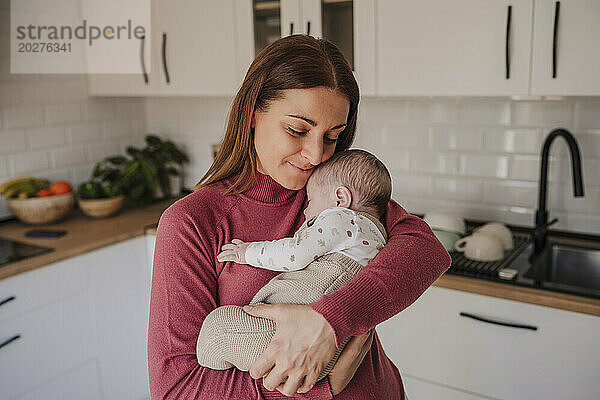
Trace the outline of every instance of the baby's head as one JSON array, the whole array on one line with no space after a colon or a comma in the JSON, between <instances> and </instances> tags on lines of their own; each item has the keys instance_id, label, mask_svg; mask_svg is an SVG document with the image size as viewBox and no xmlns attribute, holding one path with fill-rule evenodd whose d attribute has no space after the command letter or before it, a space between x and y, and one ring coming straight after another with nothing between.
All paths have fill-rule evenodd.
<instances>
[{"instance_id":1,"label":"baby's head","mask_svg":"<svg viewBox=\"0 0 600 400\"><path fill-rule=\"evenodd\" d=\"M355 211L362 211L381 218L385 212L391 196L392 184L390 175L384 164L372 154L364 150L352 149L334 154L331 158L317 167L313 172L307 183L306 189L308 200L308 205L304 211L305 216L307 220L316 216L325 209L337 206L349 208Z\"/></svg>"}]
</instances>

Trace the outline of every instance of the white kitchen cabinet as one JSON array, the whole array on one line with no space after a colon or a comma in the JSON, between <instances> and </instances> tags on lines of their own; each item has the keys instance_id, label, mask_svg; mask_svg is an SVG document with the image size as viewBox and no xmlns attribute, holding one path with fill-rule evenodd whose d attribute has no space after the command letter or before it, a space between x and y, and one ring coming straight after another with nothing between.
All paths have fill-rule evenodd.
<instances>
[{"instance_id":1,"label":"white kitchen cabinet","mask_svg":"<svg viewBox=\"0 0 600 400\"><path fill-rule=\"evenodd\" d=\"M102 384L103 398L108 399L140 399L149 395L147 356L147 335L150 287L150 274L147 267L145 238L141 236L89 253L90 295L93 306L98 339L97 344L97 354Z\"/></svg>"},{"instance_id":2,"label":"white kitchen cabinet","mask_svg":"<svg viewBox=\"0 0 600 400\"><path fill-rule=\"evenodd\" d=\"M95 359L87 362L71 370L57 378L49 381L11 400L76 400L80 399L91 400L101 400L102 398L98 377L97 362Z\"/></svg>"},{"instance_id":3,"label":"white kitchen cabinet","mask_svg":"<svg viewBox=\"0 0 600 400\"><path fill-rule=\"evenodd\" d=\"M480 95L485 96L508 95L526 95L528 91L531 40L532 0L497 0L491 1L469 0L443 1L437 0L376 0L376 38L377 94L385 96L408 95L428 96L445 95ZM507 28L511 38L507 40Z\"/></svg>"},{"instance_id":4,"label":"white kitchen cabinet","mask_svg":"<svg viewBox=\"0 0 600 400\"><path fill-rule=\"evenodd\" d=\"M535 10L533 42L532 86L531 90L533 95L600 95L600 3L596 0L564 0L559 2L552 0L535 0ZM553 37L556 26L556 38ZM556 13L558 7L558 20Z\"/></svg>"},{"instance_id":5,"label":"white kitchen cabinet","mask_svg":"<svg viewBox=\"0 0 600 400\"><path fill-rule=\"evenodd\" d=\"M600 381L596 378L600 367L600 347L597 342L600 332L600 318L582 314L435 287L431 287L410 307L391 319L378 326L377 330L387 355L398 367L402 374L421 381L416 383L417 391L434 393L439 386L453 389L437 399L455 399L454 391L463 391L475 396L486 396L499 399L587 399L596 398L600 390ZM461 311L497 321L535 326L537 331L487 323L461 316ZM422 382L428 382L436 386L423 388Z\"/></svg>"},{"instance_id":6,"label":"white kitchen cabinet","mask_svg":"<svg viewBox=\"0 0 600 400\"><path fill-rule=\"evenodd\" d=\"M489 397L484 397L446 386L437 384L424 380L403 374L402 379L405 391L409 399L425 399L448 400L489 400Z\"/></svg>"},{"instance_id":7,"label":"white kitchen cabinet","mask_svg":"<svg viewBox=\"0 0 600 400\"><path fill-rule=\"evenodd\" d=\"M77 263L74 258L0 281L0 296L8 295L15 296L14 300L1 306L0 312L8 311L0 324L0 343L6 343L0 350L0 398L7 399L26 393L39 385L55 379L95 357L96 335L91 302L87 289L87 270L84 264L80 264L78 271L73 268ZM86 377L87 382L98 384L98 375L94 374ZM37 287L39 291L30 290ZM72 276L66 272L73 272Z\"/></svg>"},{"instance_id":8,"label":"white kitchen cabinet","mask_svg":"<svg viewBox=\"0 0 600 400\"><path fill-rule=\"evenodd\" d=\"M140 72L136 74L112 74L90 75L89 87L91 95L131 96L209 96L218 95L231 96L235 93L252 58L250 33L251 6L247 1L225 0L215 2L188 0L178 0L170 1L152 0L151 40L144 44L151 50L151 61L147 60L148 84L144 80L140 53L137 48L141 48L142 43L127 56L140 60Z\"/></svg>"}]
</instances>

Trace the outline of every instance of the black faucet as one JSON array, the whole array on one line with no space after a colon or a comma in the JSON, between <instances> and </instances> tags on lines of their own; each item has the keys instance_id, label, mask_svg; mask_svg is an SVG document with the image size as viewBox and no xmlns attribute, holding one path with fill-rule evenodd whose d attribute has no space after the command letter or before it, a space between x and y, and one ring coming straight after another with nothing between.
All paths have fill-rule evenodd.
<instances>
[{"instance_id":1,"label":"black faucet","mask_svg":"<svg viewBox=\"0 0 600 400\"><path fill-rule=\"evenodd\" d=\"M548 223L548 213L546 209L548 162L550 148L554 139L561 135L565 139L569 147L572 166L574 197L584 197L583 180L581 166L580 154L576 140L572 134L563 128L558 128L549 133L544 142L541 155L541 163L539 187L538 206L535 217L534 250L532 257L539 255L545 249L548 227L557 221L557 218Z\"/></svg>"}]
</instances>

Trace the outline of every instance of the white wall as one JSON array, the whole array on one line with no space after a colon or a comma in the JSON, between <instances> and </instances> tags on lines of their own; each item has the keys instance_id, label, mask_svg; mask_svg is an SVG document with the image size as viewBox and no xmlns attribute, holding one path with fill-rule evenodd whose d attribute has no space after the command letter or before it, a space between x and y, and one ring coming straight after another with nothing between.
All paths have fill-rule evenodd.
<instances>
[{"instance_id":1,"label":"white wall","mask_svg":"<svg viewBox=\"0 0 600 400\"><path fill-rule=\"evenodd\" d=\"M124 98L120 99L88 97L86 75L52 75L10 74L9 39L10 14L8 9L9 1L1 0L0 5L0 183L14 176L30 176L43 177L53 180L65 179L76 185L87 179L95 163L109 155L122 154L128 144L139 144L145 131L145 108L143 99ZM0 217L8 213L4 198L0 196Z\"/></svg>"},{"instance_id":2,"label":"white wall","mask_svg":"<svg viewBox=\"0 0 600 400\"><path fill-rule=\"evenodd\" d=\"M389 99L366 98L361 101L358 134L354 146L372 151L384 161L392 173L394 182L394 198L412 212L423 213L436 208L454 209L470 219L497 220L519 225L531 226L537 203L537 181L539 177L539 157L544 137L552 128L563 127L571 131L579 142L583 157L585 197L578 199L572 197L571 173L566 144L560 139L555 142L551 150L549 201L551 214L560 218L557 228L575 231L600 234L600 98L586 98L555 101L513 101L506 99L483 98ZM210 165L212 159L210 145L219 141L223 133L231 98L215 98L173 99L155 98L147 100L147 128L151 132L170 137L187 148L192 160L185 177L185 187L193 186Z\"/></svg>"}]
</instances>

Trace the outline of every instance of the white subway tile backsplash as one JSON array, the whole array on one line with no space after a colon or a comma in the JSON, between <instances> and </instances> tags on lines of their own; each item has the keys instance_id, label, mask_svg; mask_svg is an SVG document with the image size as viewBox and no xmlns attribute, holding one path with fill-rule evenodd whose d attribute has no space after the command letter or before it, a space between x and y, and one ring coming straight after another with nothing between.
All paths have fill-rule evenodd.
<instances>
[{"instance_id":1,"label":"white subway tile backsplash","mask_svg":"<svg viewBox=\"0 0 600 400\"><path fill-rule=\"evenodd\" d=\"M575 107L575 111L576 125L577 129L600 129L600 101L594 101L592 102L580 102L576 103Z\"/></svg>"},{"instance_id":2,"label":"white subway tile backsplash","mask_svg":"<svg viewBox=\"0 0 600 400\"><path fill-rule=\"evenodd\" d=\"M25 131L21 129L17 130L5 131L0 131L0 153L11 153L23 151L27 148Z\"/></svg>"},{"instance_id":3,"label":"white subway tile backsplash","mask_svg":"<svg viewBox=\"0 0 600 400\"><path fill-rule=\"evenodd\" d=\"M0 156L0 176L7 176L9 175L7 158L2 156ZM0 181L0 182L4 182L2 181Z\"/></svg>"},{"instance_id":4,"label":"white subway tile backsplash","mask_svg":"<svg viewBox=\"0 0 600 400\"><path fill-rule=\"evenodd\" d=\"M412 151L410 154L410 167L411 171L421 174L429 173L434 174L455 175L457 171L458 159L457 154L452 153L430 152L426 152Z\"/></svg>"},{"instance_id":5,"label":"white subway tile backsplash","mask_svg":"<svg viewBox=\"0 0 600 400\"><path fill-rule=\"evenodd\" d=\"M109 156L123 154L123 146L119 143L109 143L105 144L100 144L87 147L86 152L86 158L88 162L94 164L100 161Z\"/></svg>"},{"instance_id":6,"label":"white subway tile backsplash","mask_svg":"<svg viewBox=\"0 0 600 400\"><path fill-rule=\"evenodd\" d=\"M483 188L483 193L484 202L491 204L526 207L535 208L537 203L538 187L537 183L520 181L485 181Z\"/></svg>"},{"instance_id":7,"label":"white subway tile backsplash","mask_svg":"<svg viewBox=\"0 0 600 400\"><path fill-rule=\"evenodd\" d=\"M132 136L132 128L130 123L127 119L122 121L108 121L103 124L103 131L104 137L109 139L129 137Z\"/></svg>"},{"instance_id":8,"label":"white subway tile backsplash","mask_svg":"<svg viewBox=\"0 0 600 400\"><path fill-rule=\"evenodd\" d=\"M46 123L51 125L62 124L72 122L77 122L83 120L83 116L80 104L53 104L45 107L45 113Z\"/></svg>"},{"instance_id":9,"label":"white subway tile backsplash","mask_svg":"<svg viewBox=\"0 0 600 400\"><path fill-rule=\"evenodd\" d=\"M410 120L412 123L431 124L452 124L457 123L459 114L458 101L436 101L432 102L428 101L412 101L409 108Z\"/></svg>"},{"instance_id":10,"label":"white subway tile backsplash","mask_svg":"<svg viewBox=\"0 0 600 400\"><path fill-rule=\"evenodd\" d=\"M508 177L508 156L500 156L480 154L464 154L460 156L459 163L459 174L465 176L487 177L504 178Z\"/></svg>"},{"instance_id":11,"label":"white subway tile backsplash","mask_svg":"<svg viewBox=\"0 0 600 400\"><path fill-rule=\"evenodd\" d=\"M460 120L462 124L471 125L508 125L510 122L510 105L509 101L481 99L471 99L461 102L460 109Z\"/></svg>"},{"instance_id":12,"label":"white subway tile backsplash","mask_svg":"<svg viewBox=\"0 0 600 400\"><path fill-rule=\"evenodd\" d=\"M582 155L587 158L600 158L600 128L595 130L590 130L583 133L574 134L577 140L579 145L579 149Z\"/></svg>"},{"instance_id":13,"label":"white subway tile backsplash","mask_svg":"<svg viewBox=\"0 0 600 400\"><path fill-rule=\"evenodd\" d=\"M93 169L94 165L91 164L83 166L70 168L70 177L69 179L73 186L76 187L81 183L90 179Z\"/></svg>"},{"instance_id":14,"label":"white subway tile backsplash","mask_svg":"<svg viewBox=\"0 0 600 400\"><path fill-rule=\"evenodd\" d=\"M38 151L36 152L30 152L14 154L8 156L9 169L11 174L15 175L19 175L19 174L37 171L44 171L48 170L49 166L48 156L46 151Z\"/></svg>"},{"instance_id":15,"label":"white subway tile backsplash","mask_svg":"<svg viewBox=\"0 0 600 400\"><path fill-rule=\"evenodd\" d=\"M483 143L483 135L485 130L480 128L466 127L462 127L458 128L454 127L435 127L433 130L433 147L442 150L481 150Z\"/></svg>"},{"instance_id":16,"label":"white subway tile backsplash","mask_svg":"<svg viewBox=\"0 0 600 400\"><path fill-rule=\"evenodd\" d=\"M83 164L86 162L85 151L84 146L78 147L72 147L54 150L50 152L51 167L55 168L59 168Z\"/></svg>"},{"instance_id":17,"label":"white subway tile backsplash","mask_svg":"<svg viewBox=\"0 0 600 400\"><path fill-rule=\"evenodd\" d=\"M115 108L114 103L112 99L104 99L94 98L86 102L83 107L84 115L86 121L99 121L110 120L114 119L115 112Z\"/></svg>"},{"instance_id":18,"label":"white subway tile backsplash","mask_svg":"<svg viewBox=\"0 0 600 400\"><path fill-rule=\"evenodd\" d=\"M385 164L389 171L396 171L409 172L410 163L410 153L408 150L394 149L385 149L378 152L372 152ZM364 149L368 151L368 149Z\"/></svg>"},{"instance_id":19,"label":"white subway tile backsplash","mask_svg":"<svg viewBox=\"0 0 600 400\"><path fill-rule=\"evenodd\" d=\"M415 127L392 123L385 125L382 134L382 145L387 148L389 147L402 148L413 148L428 149L430 146L430 128L426 127Z\"/></svg>"},{"instance_id":20,"label":"white subway tile backsplash","mask_svg":"<svg viewBox=\"0 0 600 400\"><path fill-rule=\"evenodd\" d=\"M571 231L578 232L588 233L593 234L600 235L600 217L598 213L592 214L574 214L569 213L568 216L567 229Z\"/></svg>"},{"instance_id":21,"label":"white subway tile backsplash","mask_svg":"<svg viewBox=\"0 0 600 400\"><path fill-rule=\"evenodd\" d=\"M480 202L483 197L483 184L479 180L447 178L436 177L434 180L434 194L436 197L448 199L475 202Z\"/></svg>"},{"instance_id":22,"label":"white subway tile backsplash","mask_svg":"<svg viewBox=\"0 0 600 400\"><path fill-rule=\"evenodd\" d=\"M568 102L546 101L529 102L527 101L517 101L513 103L513 125L517 126L548 127L559 127L570 128L573 124L573 104Z\"/></svg>"},{"instance_id":23,"label":"white subway tile backsplash","mask_svg":"<svg viewBox=\"0 0 600 400\"><path fill-rule=\"evenodd\" d=\"M21 107L8 107L4 109L4 128L9 129L38 126L42 125L44 121L43 108L38 106L26 106Z\"/></svg>"},{"instance_id":24,"label":"white subway tile backsplash","mask_svg":"<svg viewBox=\"0 0 600 400\"><path fill-rule=\"evenodd\" d=\"M379 123L387 123L391 122L408 123L409 119L409 107L410 103L405 100L397 99L363 98L360 103L358 120ZM368 108L367 112L363 111Z\"/></svg>"},{"instance_id":25,"label":"white subway tile backsplash","mask_svg":"<svg viewBox=\"0 0 600 400\"><path fill-rule=\"evenodd\" d=\"M393 188L394 198L402 199L417 196L431 196L432 192L431 187L431 178L427 176L421 175L421 176L413 174L409 175L402 173L392 171Z\"/></svg>"},{"instance_id":26,"label":"white subway tile backsplash","mask_svg":"<svg viewBox=\"0 0 600 400\"><path fill-rule=\"evenodd\" d=\"M484 137L485 149L494 152L516 153L529 154L539 154L541 150L541 132L536 129L505 129L491 128L484 130Z\"/></svg>"},{"instance_id":27,"label":"white subway tile backsplash","mask_svg":"<svg viewBox=\"0 0 600 400\"><path fill-rule=\"evenodd\" d=\"M65 128L61 126L51 127L46 127L30 129L26 131L29 141L29 145L31 149L39 149L51 147L57 147L65 144L66 141Z\"/></svg>"},{"instance_id":28,"label":"white subway tile backsplash","mask_svg":"<svg viewBox=\"0 0 600 400\"><path fill-rule=\"evenodd\" d=\"M574 197L572 187L567 187L556 185L552 185L550 189L551 192L549 196L550 198L549 204L551 209L568 212L581 213L586 213L592 215L600 215L600 188L591 186L584 189L584 197Z\"/></svg>"},{"instance_id":29,"label":"white subway tile backsplash","mask_svg":"<svg viewBox=\"0 0 600 400\"><path fill-rule=\"evenodd\" d=\"M536 181L539 179L540 167L540 157L533 155L514 155L511 160L509 177L512 179L521 180Z\"/></svg>"},{"instance_id":30,"label":"white subway tile backsplash","mask_svg":"<svg viewBox=\"0 0 600 400\"><path fill-rule=\"evenodd\" d=\"M88 143L97 142L102 140L102 123L82 123L80 124L70 125L66 127L68 139L70 143Z\"/></svg>"},{"instance_id":31,"label":"white subway tile backsplash","mask_svg":"<svg viewBox=\"0 0 600 400\"><path fill-rule=\"evenodd\" d=\"M8 81L0 81L0 107L4 106L8 106L22 103L22 94L21 89L19 84Z\"/></svg>"}]
</instances>

